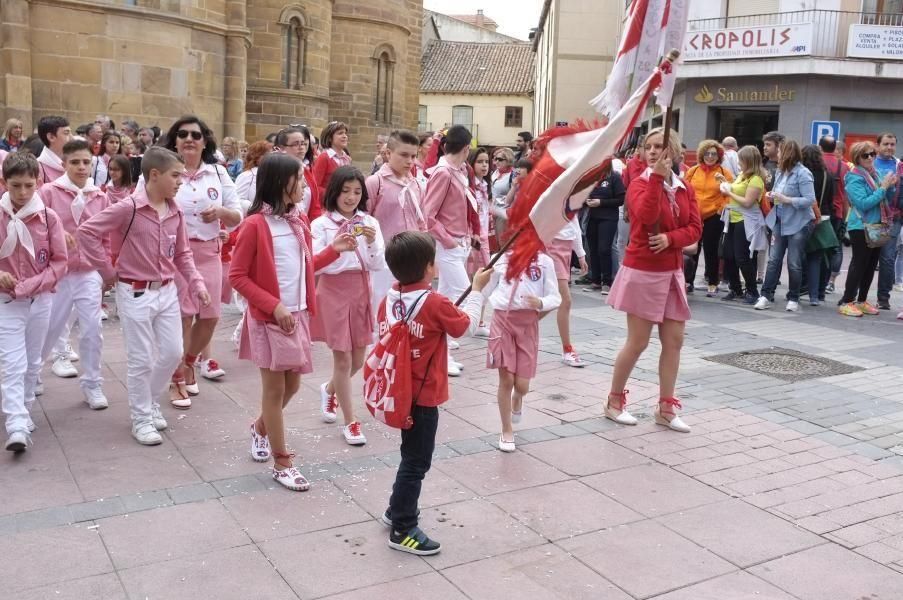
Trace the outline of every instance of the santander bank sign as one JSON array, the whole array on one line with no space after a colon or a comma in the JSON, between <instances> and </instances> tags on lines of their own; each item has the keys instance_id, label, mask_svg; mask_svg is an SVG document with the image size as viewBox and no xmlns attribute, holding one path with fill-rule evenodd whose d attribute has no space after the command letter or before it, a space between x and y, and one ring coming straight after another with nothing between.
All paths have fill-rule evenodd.
<instances>
[{"instance_id":1,"label":"santander bank sign","mask_svg":"<svg viewBox=\"0 0 903 600\"><path fill-rule=\"evenodd\" d=\"M811 23L798 24L729 28L694 31L688 31L685 40L683 59L687 61L693 61L800 56L811 54L813 27Z\"/></svg>"}]
</instances>

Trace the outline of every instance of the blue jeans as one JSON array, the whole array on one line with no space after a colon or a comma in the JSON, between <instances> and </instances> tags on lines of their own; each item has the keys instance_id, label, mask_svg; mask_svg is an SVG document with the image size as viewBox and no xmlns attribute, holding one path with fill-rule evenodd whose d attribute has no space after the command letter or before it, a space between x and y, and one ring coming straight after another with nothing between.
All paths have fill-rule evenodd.
<instances>
[{"instance_id":1,"label":"blue jeans","mask_svg":"<svg viewBox=\"0 0 903 600\"><path fill-rule=\"evenodd\" d=\"M780 235L780 224L774 234L774 244L771 248L765 279L762 288L762 295L773 302L776 286L781 274L785 252L787 256L787 262L789 274L789 287L786 298L789 301L799 301L799 295L805 259L805 246L812 229L811 224L792 235Z\"/></svg>"},{"instance_id":2,"label":"blue jeans","mask_svg":"<svg viewBox=\"0 0 903 600\"><path fill-rule=\"evenodd\" d=\"M900 225L898 222L892 231L895 235L881 250L879 261L878 285L877 296L879 300L889 300L891 291L896 279L895 266L897 255L897 238L900 234Z\"/></svg>"}]
</instances>

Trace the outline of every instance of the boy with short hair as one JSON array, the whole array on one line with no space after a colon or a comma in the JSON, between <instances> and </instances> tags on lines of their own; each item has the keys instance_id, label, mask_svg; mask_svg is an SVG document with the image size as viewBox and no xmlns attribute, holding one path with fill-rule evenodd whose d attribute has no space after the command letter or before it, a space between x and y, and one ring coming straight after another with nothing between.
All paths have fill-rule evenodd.
<instances>
[{"instance_id":1,"label":"boy with short hair","mask_svg":"<svg viewBox=\"0 0 903 600\"><path fill-rule=\"evenodd\" d=\"M177 269L189 284L190 291L198 296L203 307L209 305L210 299L202 278L195 268L182 211L173 199L181 185L184 163L178 155L162 147L151 147L144 155L142 166L145 187L93 217L79 227L76 240L84 258L99 270L105 285L117 284L116 297L126 345L128 394L133 437L141 445L156 445L163 442L159 432L168 426L157 401L168 387L172 373L183 357L182 327L178 293L173 280ZM114 269L108 257L106 237L111 230L121 237L120 252Z\"/></svg>"},{"instance_id":2,"label":"boy with short hair","mask_svg":"<svg viewBox=\"0 0 903 600\"><path fill-rule=\"evenodd\" d=\"M492 271L481 270L474 276L473 293L467 298L462 311L446 297L430 291L431 282L436 275L436 243L428 233L407 231L398 234L387 243L385 257L396 282L378 309L379 334L385 334L395 322L405 317L409 309L413 311L408 321L411 349L411 379L414 392L412 412L413 427L401 431L401 459L388 508L380 520L391 527L388 545L394 549L420 555L431 555L439 552L440 544L427 536L418 526L418 502L423 478L430 468L438 424L438 406L448 400L447 347L446 335L458 338L467 333L473 334L479 322L483 299L480 292L489 280Z\"/></svg>"},{"instance_id":3,"label":"boy with short hair","mask_svg":"<svg viewBox=\"0 0 903 600\"><path fill-rule=\"evenodd\" d=\"M64 174L66 170L63 161L63 147L73 138L69 122L65 117L57 116L45 116L38 121L38 134L44 147L38 159L40 167L39 187L55 180Z\"/></svg>"},{"instance_id":4,"label":"boy with short hair","mask_svg":"<svg viewBox=\"0 0 903 600\"><path fill-rule=\"evenodd\" d=\"M9 155L3 162L2 173L9 189L0 199L0 361L2 410L6 417L7 451L21 452L26 449L35 426L29 413L35 398L35 387L42 363L42 351L52 305L52 291L66 270L67 256L64 234L58 216L50 209L45 207L37 191L40 167L36 159L28 152L17 152Z\"/></svg>"},{"instance_id":5,"label":"boy with short hair","mask_svg":"<svg viewBox=\"0 0 903 600\"><path fill-rule=\"evenodd\" d=\"M53 306L43 353L45 360L54 354L54 360L68 360L68 356L52 352L66 327L74 307L79 323L79 353L83 367L80 385L87 404L93 411L107 408L108 402L102 391L103 379L101 375L102 332L101 317L103 284L100 274L82 255L76 243L75 237L78 226L106 208L109 202L105 193L95 186L90 178L92 159L90 143L79 138L68 142L61 148L66 171L62 176L42 187L40 193L46 205L60 217L68 250L68 266L66 275L60 280L53 298ZM108 237L104 236L106 260L110 260L110 249Z\"/></svg>"},{"instance_id":6,"label":"boy with short hair","mask_svg":"<svg viewBox=\"0 0 903 600\"><path fill-rule=\"evenodd\" d=\"M426 225L421 208L422 186L411 173L419 149L419 139L415 133L403 130L397 130L392 132L387 141L388 159L375 173L366 179L366 186L368 195L367 210L379 223L383 238L387 242L402 231L426 231ZM395 281L390 270L385 268L372 273L373 306L375 311Z\"/></svg>"}]
</instances>

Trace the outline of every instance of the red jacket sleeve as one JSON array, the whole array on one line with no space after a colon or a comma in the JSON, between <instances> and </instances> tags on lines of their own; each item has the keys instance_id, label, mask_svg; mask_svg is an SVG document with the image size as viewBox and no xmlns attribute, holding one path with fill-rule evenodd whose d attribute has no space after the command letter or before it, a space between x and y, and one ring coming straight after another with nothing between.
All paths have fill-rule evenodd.
<instances>
[{"instance_id":1,"label":"red jacket sleeve","mask_svg":"<svg viewBox=\"0 0 903 600\"><path fill-rule=\"evenodd\" d=\"M686 226L677 228L666 232L671 246L678 248L683 248L697 242L701 239L702 233L701 217L693 188L690 186L686 186L689 221Z\"/></svg>"},{"instance_id":2,"label":"red jacket sleeve","mask_svg":"<svg viewBox=\"0 0 903 600\"><path fill-rule=\"evenodd\" d=\"M335 163L330 157L327 152L323 151L316 159L312 168L313 178L318 188L318 194L322 203L322 198L325 193L331 175L334 170Z\"/></svg>"},{"instance_id":3,"label":"red jacket sleeve","mask_svg":"<svg viewBox=\"0 0 903 600\"><path fill-rule=\"evenodd\" d=\"M312 171L308 169L304 169L304 174L306 182L311 189L311 199L307 217L311 222L323 214L322 200L320 196L320 186L318 186L313 175Z\"/></svg>"},{"instance_id":4,"label":"red jacket sleeve","mask_svg":"<svg viewBox=\"0 0 903 600\"><path fill-rule=\"evenodd\" d=\"M438 327L454 338L460 338L467 332L470 326L470 317L464 312L454 305L452 301L445 297L438 294L430 294L430 298L434 299L436 303L436 308L434 312Z\"/></svg>"},{"instance_id":5,"label":"red jacket sleeve","mask_svg":"<svg viewBox=\"0 0 903 600\"><path fill-rule=\"evenodd\" d=\"M257 259L258 244L267 244L270 240L261 240L259 235L260 227L260 221L251 217L243 226L236 242L229 273L229 279L232 286L251 305L265 313L271 315L280 302L280 299L274 296L256 283L249 275Z\"/></svg>"}]
</instances>

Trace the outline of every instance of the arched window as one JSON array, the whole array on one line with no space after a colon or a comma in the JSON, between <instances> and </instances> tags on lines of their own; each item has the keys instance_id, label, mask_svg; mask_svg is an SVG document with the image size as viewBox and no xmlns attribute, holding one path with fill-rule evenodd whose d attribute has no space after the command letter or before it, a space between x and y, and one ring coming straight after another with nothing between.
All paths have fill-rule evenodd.
<instances>
[{"instance_id":1,"label":"arched window","mask_svg":"<svg viewBox=\"0 0 903 600\"><path fill-rule=\"evenodd\" d=\"M278 22L283 26L284 38L283 82L287 89L300 89L305 83L307 22L301 8L297 6L287 6L282 12Z\"/></svg>"},{"instance_id":2,"label":"arched window","mask_svg":"<svg viewBox=\"0 0 903 600\"><path fill-rule=\"evenodd\" d=\"M388 46L377 47L374 57L376 65L375 120L381 123L392 123L392 117L395 57L393 49Z\"/></svg>"}]
</instances>

